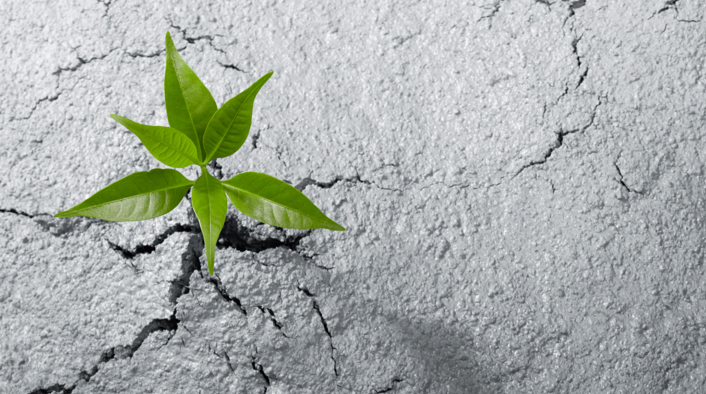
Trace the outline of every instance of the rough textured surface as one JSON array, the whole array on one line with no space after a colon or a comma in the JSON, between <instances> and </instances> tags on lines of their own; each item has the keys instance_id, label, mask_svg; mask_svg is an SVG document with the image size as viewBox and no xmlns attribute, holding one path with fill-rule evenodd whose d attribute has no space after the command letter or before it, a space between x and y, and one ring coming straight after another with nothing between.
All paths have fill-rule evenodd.
<instances>
[{"instance_id":1,"label":"rough textured surface","mask_svg":"<svg viewBox=\"0 0 706 394\"><path fill-rule=\"evenodd\" d=\"M702 78L706 54L706 5L698 0L417 2L293 2L167 1L0 1L0 47L4 56L0 70L0 393L332 393L689 393L706 391L706 316L704 150L706 143L706 85ZM346 232L285 230L254 222L231 207L216 253L216 277L208 278L199 229L187 197L173 213L145 222L111 223L85 218L56 219L51 216L132 172L161 167L131 134L108 117L113 112L146 124L167 125L163 98L164 32L170 30L179 51L212 92L219 105L272 69L276 72L257 97L250 136L240 151L210 167L214 175L227 178L243 171L262 171L296 185ZM194 180L196 169L181 171Z\"/></svg>"}]
</instances>

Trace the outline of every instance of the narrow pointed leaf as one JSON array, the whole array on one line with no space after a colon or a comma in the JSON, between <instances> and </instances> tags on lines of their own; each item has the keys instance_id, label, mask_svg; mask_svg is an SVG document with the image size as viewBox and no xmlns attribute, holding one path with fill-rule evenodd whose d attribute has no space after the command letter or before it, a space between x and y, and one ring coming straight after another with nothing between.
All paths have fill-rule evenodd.
<instances>
[{"instance_id":1,"label":"narrow pointed leaf","mask_svg":"<svg viewBox=\"0 0 706 394\"><path fill-rule=\"evenodd\" d=\"M161 216L173 210L181 201L188 190L194 183L186 178L178 171L171 169L154 169L148 172L136 172L109 185L74 207L53 216L58 217L67 217L78 216L91 217L113 222L136 221L149 219Z\"/></svg>"},{"instance_id":2,"label":"narrow pointed leaf","mask_svg":"<svg viewBox=\"0 0 706 394\"><path fill-rule=\"evenodd\" d=\"M201 144L206 126L217 109L216 103L210 92L194 72L181 57L175 47L168 31L165 38L166 48L166 63L164 89L165 93L165 105L170 126L181 131L192 139L199 153L198 158L203 160L203 148Z\"/></svg>"},{"instance_id":3,"label":"narrow pointed leaf","mask_svg":"<svg viewBox=\"0 0 706 394\"><path fill-rule=\"evenodd\" d=\"M261 88L273 74L273 70L262 77L248 88L236 96L227 101L222 107L218 109L209 122L205 132L203 142L205 153L205 158L204 162L209 162L213 159L227 157L236 152L244 143L248 135L252 121L252 115L255 97Z\"/></svg>"},{"instance_id":4,"label":"narrow pointed leaf","mask_svg":"<svg viewBox=\"0 0 706 394\"><path fill-rule=\"evenodd\" d=\"M235 207L245 215L270 225L284 228L297 229L307 229L324 228L339 231L345 231L345 229L322 213L306 196L294 187L278 179L264 173L252 172L244 172L222 183L226 193Z\"/></svg>"},{"instance_id":5,"label":"narrow pointed leaf","mask_svg":"<svg viewBox=\"0 0 706 394\"><path fill-rule=\"evenodd\" d=\"M111 113L111 117L131 131L137 136L152 155L158 160L166 165L171 167L180 168L199 163L197 150L193 142L185 135L178 130L168 127L144 125Z\"/></svg>"},{"instance_id":6,"label":"narrow pointed leaf","mask_svg":"<svg viewBox=\"0 0 706 394\"><path fill-rule=\"evenodd\" d=\"M192 202L194 210L199 221L204 240L208 264L209 274L213 276L214 268L215 247L225 221L227 209L227 199L224 193L223 187L219 181L204 170L202 175L196 180L192 193Z\"/></svg>"}]
</instances>

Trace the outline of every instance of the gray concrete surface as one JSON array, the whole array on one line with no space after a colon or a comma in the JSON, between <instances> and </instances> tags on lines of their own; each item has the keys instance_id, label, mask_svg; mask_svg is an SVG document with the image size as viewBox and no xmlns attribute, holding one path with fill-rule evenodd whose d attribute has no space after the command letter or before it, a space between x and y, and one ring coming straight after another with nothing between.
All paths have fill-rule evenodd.
<instances>
[{"instance_id":1,"label":"gray concrete surface","mask_svg":"<svg viewBox=\"0 0 706 394\"><path fill-rule=\"evenodd\" d=\"M706 54L705 4L697 0L457 1L304 2L8 0L0 2L0 81L0 393L706 393L706 278L704 270L706 87L703 77ZM180 52L221 104L270 70L276 71L257 97L250 136L241 150L210 169L224 179L243 171L262 171L296 185L333 220L347 228L346 232L284 230L252 221L231 207L216 255L216 277L208 278L199 228L187 197L171 214L150 221L125 223L51 216L132 172L161 167L131 134L108 117L113 112L146 124L167 125L163 99L164 34L169 29ZM181 171L192 180L198 173L192 168Z\"/></svg>"}]
</instances>

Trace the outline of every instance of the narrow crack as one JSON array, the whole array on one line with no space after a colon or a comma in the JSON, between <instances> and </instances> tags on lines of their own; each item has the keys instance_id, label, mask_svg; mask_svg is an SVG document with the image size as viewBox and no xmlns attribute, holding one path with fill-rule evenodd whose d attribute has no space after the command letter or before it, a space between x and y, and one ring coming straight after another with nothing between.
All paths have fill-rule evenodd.
<instances>
[{"instance_id":1,"label":"narrow crack","mask_svg":"<svg viewBox=\"0 0 706 394\"><path fill-rule=\"evenodd\" d=\"M192 225L185 225L178 223L170 227L164 232L156 237L152 243L147 245L143 244L137 245L134 251L131 251L124 248L109 241L108 242L111 248L121 254L125 259L133 259L136 255L143 254L148 254L154 252L157 246L161 244L171 235L178 232L190 232L197 233L198 229Z\"/></svg>"},{"instance_id":2,"label":"narrow crack","mask_svg":"<svg viewBox=\"0 0 706 394\"><path fill-rule=\"evenodd\" d=\"M259 133L253 135L252 138L253 150L257 149L257 141L258 141L260 136L260 132L257 132Z\"/></svg>"},{"instance_id":3,"label":"narrow crack","mask_svg":"<svg viewBox=\"0 0 706 394\"><path fill-rule=\"evenodd\" d=\"M404 379L397 378L393 378L390 385L386 388L381 390L377 390L376 393L377 394L387 393L392 391L396 389L396 385L404 381Z\"/></svg>"},{"instance_id":4,"label":"narrow crack","mask_svg":"<svg viewBox=\"0 0 706 394\"><path fill-rule=\"evenodd\" d=\"M33 218L37 216L52 216L54 215L47 214L41 213L43 214L34 214L36 215L29 214L25 212L16 210L12 208L8 208L10 209L0 209L0 213L11 213L17 215L24 216L28 218Z\"/></svg>"},{"instance_id":5,"label":"narrow crack","mask_svg":"<svg viewBox=\"0 0 706 394\"><path fill-rule=\"evenodd\" d=\"M284 337L289 338L291 338L283 331L282 327L283 327L281 323L277 320L274 313L272 309L263 307L258 305L257 308L264 314L268 315L268 316L270 320L277 329L282 333Z\"/></svg>"},{"instance_id":6,"label":"narrow crack","mask_svg":"<svg viewBox=\"0 0 706 394\"><path fill-rule=\"evenodd\" d=\"M224 64L217 60L217 63L221 66L227 69L233 69L240 72L245 72L244 70L240 69L237 65L229 64Z\"/></svg>"},{"instance_id":7,"label":"narrow crack","mask_svg":"<svg viewBox=\"0 0 706 394\"><path fill-rule=\"evenodd\" d=\"M58 392L64 394L71 394L81 380L87 382L100 370L99 366L114 359L132 358L134 354L142 345L145 339L151 334L158 331L175 331L167 338L167 343L171 340L178 327L179 320L176 317L176 308L174 308L172 315L166 319L154 319L144 327L133 341L131 345L118 346L108 349L102 353L98 362L89 370L84 370L79 373L79 378L73 385L68 386L56 384L45 388L39 388L32 391L28 394L45 394Z\"/></svg>"},{"instance_id":8,"label":"narrow crack","mask_svg":"<svg viewBox=\"0 0 706 394\"><path fill-rule=\"evenodd\" d=\"M577 61L577 66L580 71L582 66L582 61L579 55L577 46L579 42L583 36L580 36L573 39L571 43L572 51ZM589 70L587 65L583 72L579 75L579 79L574 89L578 89L584 81ZM564 93L560 98L564 96L568 92L567 88Z\"/></svg>"},{"instance_id":9,"label":"narrow crack","mask_svg":"<svg viewBox=\"0 0 706 394\"><path fill-rule=\"evenodd\" d=\"M247 311L243 307L241 301L236 297L230 295L218 276L216 275L208 277L207 281L215 286L214 287L223 298L228 302L236 305L237 308L242 314L247 316Z\"/></svg>"},{"instance_id":10,"label":"narrow crack","mask_svg":"<svg viewBox=\"0 0 706 394\"><path fill-rule=\"evenodd\" d=\"M219 180L223 180L222 166L218 164L216 159L213 159L207 166L213 170L214 176L216 178Z\"/></svg>"},{"instance_id":11,"label":"narrow crack","mask_svg":"<svg viewBox=\"0 0 706 394\"><path fill-rule=\"evenodd\" d=\"M338 372L337 362L334 356L334 353L336 350L335 346L333 345L332 336L327 323L324 317L316 300L313 300L313 307L316 311L319 316L323 326L326 333L329 338L329 342L331 350L331 355L330 357L333 362L333 367L336 378L339 376L339 370Z\"/></svg>"},{"instance_id":12,"label":"narrow crack","mask_svg":"<svg viewBox=\"0 0 706 394\"><path fill-rule=\"evenodd\" d=\"M106 54L88 59L84 59L80 56L76 56L79 62L76 66L64 68L59 67L51 74L54 75L59 76L65 71L73 72L76 71L84 65L90 63L95 60L101 60L105 58L113 52L115 51L115 47Z\"/></svg>"},{"instance_id":13,"label":"narrow crack","mask_svg":"<svg viewBox=\"0 0 706 394\"><path fill-rule=\"evenodd\" d=\"M264 394L267 393L268 388L271 386L271 381L269 377L265 372L263 366L257 362L257 360L256 356L251 356L251 363L253 370L257 371L263 379L265 383L264 389L262 393Z\"/></svg>"},{"instance_id":14,"label":"narrow crack","mask_svg":"<svg viewBox=\"0 0 706 394\"><path fill-rule=\"evenodd\" d=\"M266 250L283 247L297 253L304 259L311 262L319 268L329 270L333 268L318 265L312 261L312 258L319 255L315 253L310 256L302 253L299 249L299 245L302 239L308 236L312 233L311 229L296 235L286 235L279 238L269 237L265 239L257 239L253 237L251 231L247 228L241 225L237 217L230 217L227 220L218 238L217 249L229 248L233 248L239 251L250 251L255 253L259 253ZM282 232L283 228L275 227Z\"/></svg>"},{"instance_id":15,"label":"narrow crack","mask_svg":"<svg viewBox=\"0 0 706 394\"><path fill-rule=\"evenodd\" d=\"M167 331L171 332L163 346L169 343L178 330L180 321L176 316L177 312L176 303L179 296L189 293L189 279L193 272L198 270L200 272L200 256L203 245L203 240L198 229L196 216L192 213L190 217L192 224L188 225L177 224L158 236L151 246L159 245L170 235L176 232L182 232L186 231L193 232L194 236L190 237L188 250L182 256L182 274L172 281L169 298L174 308L171 315L167 318L155 318L142 328L130 345L121 345L110 348L102 352L97 364L87 370L81 371L78 376L78 380L71 386L57 384L44 388L33 389L29 394L47 394L52 393L71 394L81 380L88 382L99 370L101 365L115 359L131 358L141 347L144 342L152 333L160 331ZM15 210L8 210L18 214ZM24 213L25 216L30 216Z\"/></svg>"},{"instance_id":16,"label":"narrow crack","mask_svg":"<svg viewBox=\"0 0 706 394\"><path fill-rule=\"evenodd\" d=\"M314 185L323 189L327 189L332 187L341 181L348 182L358 182L374 186L380 189L394 191L402 191L401 189L391 188L387 188L381 187L368 180L361 179L360 174L356 171L356 176L354 177L344 178L340 175L335 177L332 181L326 182L322 182L316 181L309 177L305 178L294 187L298 190L301 191L309 185ZM291 182L284 180L286 182L291 184Z\"/></svg>"},{"instance_id":17,"label":"narrow crack","mask_svg":"<svg viewBox=\"0 0 706 394\"><path fill-rule=\"evenodd\" d=\"M587 124L579 128L567 131L561 130L556 135L556 139L543 155L541 159L531 161L527 164L524 165L510 177L511 180L518 176L522 172L526 169L533 166L543 164L550 158L554 151L563 145L564 136L581 132L582 133L590 127L592 126L595 120L597 107L603 104L599 96L598 103L594 106L590 120Z\"/></svg>"},{"instance_id":18,"label":"narrow crack","mask_svg":"<svg viewBox=\"0 0 706 394\"><path fill-rule=\"evenodd\" d=\"M98 2L99 3L106 7L104 13L102 17L104 18L107 17L108 12L109 12L112 1L113 0L97 0Z\"/></svg>"},{"instance_id":19,"label":"narrow crack","mask_svg":"<svg viewBox=\"0 0 706 394\"><path fill-rule=\"evenodd\" d=\"M615 180L627 191L631 193L642 194L644 194L644 192L632 189L628 186L627 185L624 181L623 175L616 161L613 164L619 176L619 178Z\"/></svg>"},{"instance_id":20,"label":"narrow crack","mask_svg":"<svg viewBox=\"0 0 706 394\"><path fill-rule=\"evenodd\" d=\"M47 96L42 98L38 100L37 101L30 110L30 113L25 117L18 118L14 117L14 115L10 117L9 121L20 120L26 120L30 119L33 114L40 104L46 101L51 102L55 101L59 98L62 93L63 92L58 92L58 93L52 96Z\"/></svg>"},{"instance_id":21,"label":"narrow crack","mask_svg":"<svg viewBox=\"0 0 706 394\"><path fill-rule=\"evenodd\" d=\"M152 58L157 57L161 55L166 51L164 50L158 50L157 52L146 54L138 52L126 52L126 54L133 58L141 57L142 58Z\"/></svg>"}]
</instances>

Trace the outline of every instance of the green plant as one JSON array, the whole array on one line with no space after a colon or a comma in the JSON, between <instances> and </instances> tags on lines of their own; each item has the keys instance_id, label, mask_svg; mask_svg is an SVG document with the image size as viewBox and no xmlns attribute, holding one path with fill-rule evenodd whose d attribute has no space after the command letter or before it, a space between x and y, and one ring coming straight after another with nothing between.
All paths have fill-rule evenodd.
<instances>
[{"instance_id":1,"label":"green plant","mask_svg":"<svg viewBox=\"0 0 706 394\"><path fill-rule=\"evenodd\" d=\"M346 230L322 213L305 195L291 185L264 173L252 172L241 173L226 181L220 181L208 173L206 166L211 160L227 157L235 153L245 142L251 125L254 100L258 92L274 72L269 72L245 90L218 108L210 92L178 53L168 31L166 37L165 104L170 127L143 125L114 114L110 116L136 135L155 158L169 167L182 168L197 164L202 171L197 181L191 181L174 169L155 169L131 174L107 186L76 206L56 214L55 217L85 216L116 222L146 220L163 215L173 210L192 186L192 206L199 221L205 244L209 273L213 275L216 242L225 222L227 207L226 195L237 209L247 216L270 225L294 229L309 229L322 228L339 231Z\"/></svg>"}]
</instances>

